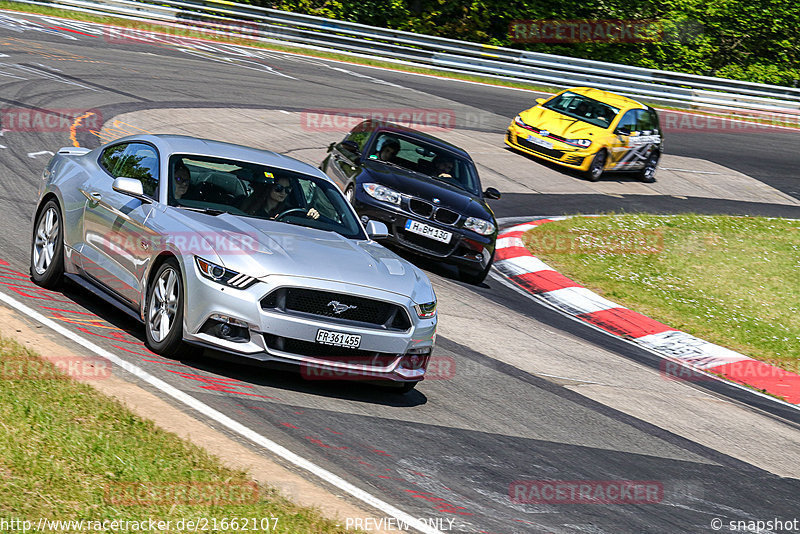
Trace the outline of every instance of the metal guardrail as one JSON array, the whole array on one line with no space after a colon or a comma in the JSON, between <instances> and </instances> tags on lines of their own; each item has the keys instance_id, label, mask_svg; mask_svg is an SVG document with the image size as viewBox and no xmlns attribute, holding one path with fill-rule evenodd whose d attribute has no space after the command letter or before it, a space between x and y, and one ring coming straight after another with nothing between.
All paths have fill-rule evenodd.
<instances>
[{"instance_id":1,"label":"metal guardrail","mask_svg":"<svg viewBox=\"0 0 800 534\"><path fill-rule=\"evenodd\" d=\"M501 78L555 87L591 86L666 105L738 115L757 116L796 123L800 117L800 89L636 67L518 50L376 27L350 22L294 13L220 0L159 0L158 4L133 0L12 0L24 4L46 5L72 10L168 25L174 27L272 42L282 42L340 53L384 59L455 72Z\"/></svg>"}]
</instances>

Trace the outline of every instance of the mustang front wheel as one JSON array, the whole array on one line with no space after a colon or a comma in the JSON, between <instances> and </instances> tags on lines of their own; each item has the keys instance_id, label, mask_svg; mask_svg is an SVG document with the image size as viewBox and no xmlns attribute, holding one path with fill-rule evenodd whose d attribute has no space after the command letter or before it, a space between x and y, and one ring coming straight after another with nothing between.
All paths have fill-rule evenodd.
<instances>
[{"instance_id":1,"label":"mustang front wheel","mask_svg":"<svg viewBox=\"0 0 800 534\"><path fill-rule=\"evenodd\" d=\"M173 356L181 349L183 342L183 304L184 294L179 266L174 259L169 259L160 266L148 289L145 312L145 325L147 346L156 353L166 356Z\"/></svg>"},{"instance_id":2,"label":"mustang front wheel","mask_svg":"<svg viewBox=\"0 0 800 534\"><path fill-rule=\"evenodd\" d=\"M30 273L34 282L44 287L55 288L60 284L64 270L63 227L58 204L54 200L50 200L45 204L38 217L34 226L35 230L31 251Z\"/></svg>"}]
</instances>

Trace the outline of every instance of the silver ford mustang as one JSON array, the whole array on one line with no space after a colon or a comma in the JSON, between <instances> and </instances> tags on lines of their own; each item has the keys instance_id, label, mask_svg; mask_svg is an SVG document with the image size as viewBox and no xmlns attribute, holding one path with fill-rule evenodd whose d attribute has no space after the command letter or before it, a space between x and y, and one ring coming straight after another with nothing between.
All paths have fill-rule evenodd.
<instances>
[{"instance_id":1,"label":"silver ford mustang","mask_svg":"<svg viewBox=\"0 0 800 534\"><path fill-rule=\"evenodd\" d=\"M286 364L300 369L306 378L380 381L406 392L423 379L434 343L437 320L435 293L425 273L375 242L388 233L386 227L377 221L362 222L340 191L319 169L277 153L214 141L171 135L138 135L124 138L95 149L63 148L51 159L44 172L33 222L31 273L35 283L57 289L65 276L144 323L147 347L160 354L172 356L191 344L279 365Z\"/></svg>"}]
</instances>

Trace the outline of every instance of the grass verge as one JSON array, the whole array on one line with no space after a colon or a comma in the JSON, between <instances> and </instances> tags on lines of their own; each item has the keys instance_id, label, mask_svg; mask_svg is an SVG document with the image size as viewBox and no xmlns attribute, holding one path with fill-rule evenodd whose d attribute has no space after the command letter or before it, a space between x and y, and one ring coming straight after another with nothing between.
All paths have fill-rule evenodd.
<instances>
[{"instance_id":1,"label":"grass verge","mask_svg":"<svg viewBox=\"0 0 800 534\"><path fill-rule=\"evenodd\" d=\"M152 422L139 418L119 403L100 394L88 385L73 381L29 350L8 338L0 337L0 512L0 531L20 530L1 523L12 519L31 520L35 526L40 518L63 521L84 520L83 532L88 522L119 521L172 521L162 532L193 532L185 520L205 521L209 532L234 532L238 531L302 533L351 533L320 516L317 511L295 505L272 489L254 484L244 472L228 469L204 450L156 427ZM44 530L55 532L81 532L80 527L63 525ZM135 529L130 526L106 531L126 532ZM230 521L238 517L237 527Z\"/></svg>"},{"instance_id":2,"label":"grass verge","mask_svg":"<svg viewBox=\"0 0 800 534\"><path fill-rule=\"evenodd\" d=\"M528 249L556 270L613 301L698 337L794 372L800 372L800 239L800 221L751 217L706 216L687 214L678 216L616 215L593 218L577 217L547 224L529 231L524 237Z\"/></svg>"}]
</instances>

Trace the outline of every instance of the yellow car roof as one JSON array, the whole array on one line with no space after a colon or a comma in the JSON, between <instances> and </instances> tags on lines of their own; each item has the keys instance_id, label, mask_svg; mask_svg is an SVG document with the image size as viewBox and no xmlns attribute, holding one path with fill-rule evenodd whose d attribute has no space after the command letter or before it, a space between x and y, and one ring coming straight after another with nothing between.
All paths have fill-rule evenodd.
<instances>
[{"instance_id":1,"label":"yellow car roof","mask_svg":"<svg viewBox=\"0 0 800 534\"><path fill-rule=\"evenodd\" d=\"M647 106L633 99L621 95L598 89L586 87L569 88L562 93L567 91L583 95L610 105L619 109L628 108L646 108Z\"/></svg>"}]
</instances>

